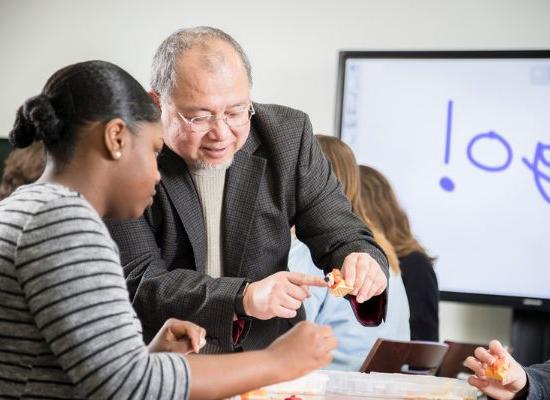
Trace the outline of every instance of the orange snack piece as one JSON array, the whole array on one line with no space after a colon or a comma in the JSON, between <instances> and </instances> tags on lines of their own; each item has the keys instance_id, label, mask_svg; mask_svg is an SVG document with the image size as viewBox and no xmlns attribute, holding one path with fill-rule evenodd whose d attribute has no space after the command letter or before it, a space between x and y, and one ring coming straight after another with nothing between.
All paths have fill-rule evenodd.
<instances>
[{"instance_id":1,"label":"orange snack piece","mask_svg":"<svg viewBox=\"0 0 550 400\"><path fill-rule=\"evenodd\" d=\"M485 375L489 378L499 381L503 381L507 374L509 369L509 363L503 358L499 358L491 365L486 365L484 371Z\"/></svg>"},{"instance_id":2,"label":"orange snack piece","mask_svg":"<svg viewBox=\"0 0 550 400\"><path fill-rule=\"evenodd\" d=\"M341 275L341 271L335 268L331 272L326 275L325 280L328 284L330 294L337 297L343 297L353 291L353 287L348 285Z\"/></svg>"},{"instance_id":3,"label":"orange snack piece","mask_svg":"<svg viewBox=\"0 0 550 400\"><path fill-rule=\"evenodd\" d=\"M268 392L264 389L256 389L240 395L241 400L247 400L259 398L263 398L267 399L268 397Z\"/></svg>"}]
</instances>

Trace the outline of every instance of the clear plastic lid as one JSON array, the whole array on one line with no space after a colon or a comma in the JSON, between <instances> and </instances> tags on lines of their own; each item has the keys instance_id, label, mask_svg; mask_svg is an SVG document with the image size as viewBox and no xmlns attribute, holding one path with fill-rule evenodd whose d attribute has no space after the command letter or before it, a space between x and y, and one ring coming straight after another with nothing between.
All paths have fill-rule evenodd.
<instances>
[{"instance_id":1,"label":"clear plastic lid","mask_svg":"<svg viewBox=\"0 0 550 400\"><path fill-rule=\"evenodd\" d=\"M248 393L240 396L241 400L282 400L287 399L320 400L325 398L326 389L329 378L326 374L319 372L314 372L297 379L269 386Z\"/></svg>"},{"instance_id":2,"label":"clear plastic lid","mask_svg":"<svg viewBox=\"0 0 550 400\"><path fill-rule=\"evenodd\" d=\"M477 390L463 381L457 379L418 375L375 373L344 372L323 370L315 372L295 380L281 383L250 392L241 396L241 400L283 400L287 399L312 400L334 400L338 399L347 400L375 399L460 400L477 400Z\"/></svg>"},{"instance_id":3,"label":"clear plastic lid","mask_svg":"<svg viewBox=\"0 0 550 400\"><path fill-rule=\"evenodd\" d=\"M465 382L457 379L436 377L432 376L378 373L373 372L368 374L355 372L322 371L328 377L327 394L332 394L356 397L406 399L418 399L435 400L439 399L452 400L474 400L478 397L476 389ZM335 396L326 396L330 398Z\"/></svg>"}]
</instances>

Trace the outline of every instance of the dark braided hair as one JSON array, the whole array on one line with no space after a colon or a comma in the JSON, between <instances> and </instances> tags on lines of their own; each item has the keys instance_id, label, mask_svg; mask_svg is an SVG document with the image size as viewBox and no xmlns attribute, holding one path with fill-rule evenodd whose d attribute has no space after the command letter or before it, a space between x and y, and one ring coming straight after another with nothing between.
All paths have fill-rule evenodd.
<instances>
[{"instance_id":1,"label":"dark braided hair","mask_svg":"<svg viewBox=\"0 0 550 400\"><path fill-rule=\"evenodd\" d=\"M88 61L67 66L59 70L50 77L40 94L28 99L18 110L13 128L8 137L13 147L24 148L36 141L43 141L45 147L57 163L64 164L71 159L79 137L80 128L92 122L107 122L115 118L123 119L131 131L135 133L135 126L141 122L157 122L160 118L160 111L140 84L130 75L120 67L104 61Z\"/></svg>"}]
</instances>

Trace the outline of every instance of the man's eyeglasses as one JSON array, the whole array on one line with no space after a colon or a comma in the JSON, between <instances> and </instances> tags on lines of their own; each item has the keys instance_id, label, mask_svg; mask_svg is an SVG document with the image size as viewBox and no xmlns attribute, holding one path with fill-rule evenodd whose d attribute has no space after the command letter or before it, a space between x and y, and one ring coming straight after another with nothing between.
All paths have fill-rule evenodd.
<instances>
[{"instance_id":1,"label":"man's eyeglasses","mask_svg":"<svg viewBox=\"0 0 550 400\"><path fill-rule=\"evenodd\" d=\"M204 133L211 130L215 125L218 120L222 120L230 127L234 128L246 125L255 113L255 111L252 104L250 106L242 110L226 113L222 116L210 115L197 116L189 119L185 117L179 112L176 112L179 116L190 128L192 130L197 133Z\"/></svg>"}]
</instances>

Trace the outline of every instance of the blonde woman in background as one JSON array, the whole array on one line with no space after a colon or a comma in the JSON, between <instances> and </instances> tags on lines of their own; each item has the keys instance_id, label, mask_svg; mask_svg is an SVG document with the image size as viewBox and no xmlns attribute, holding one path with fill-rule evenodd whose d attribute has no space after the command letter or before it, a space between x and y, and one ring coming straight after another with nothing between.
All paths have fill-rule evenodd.
<instances>
[{"instance_id":1,"label":"blonde woman in background","mask_svg":"<svg viewBox=\"0 0 550 400\"><path fill-rule=\"evenodd\" d=\"M333 171L340 183L344 193L351 203L352 212L371 228L375 239L387 256L390 266L387 312L387 319L378 327L366 327L361 324L350 306L350 302L343 298L330 296L325 288L310 288L311 297L304 301L307 319L322 324L331 326L338 340L338 346L333 355L333 361L327 368L341 370L358 371L377 338L404 340L410 340L409 319L409 307L404 285L400 275L398 258L391 244L369 219L364 207L360 193L361 187L359 169L352 151L347 145L337 138L323 135L315 135L325 155L331 161ZM308 248L293 235L288 264L290 270L310 274L322 275L322 271L315 266Z\"/></svg>"},{"instance_id":2,"label":"blonde woman in background","mask_svg":"<svg viewBox=\"0 0 550 400\"><path fill-rule=\"evenodd\" d=\"M385 236L392 244L399 258L399 263L409 302L411 316L410 320L411 340L439 341L439 320L438 315L439 293L437 280L433 265L435 258L429 256L425 249L412 234L408 218L405 212L400 206L394 193L387 179L378 171L371 167L360 165L362 193L366 212L375 225L380 228Z\"/></svg>"}]
</instances>

